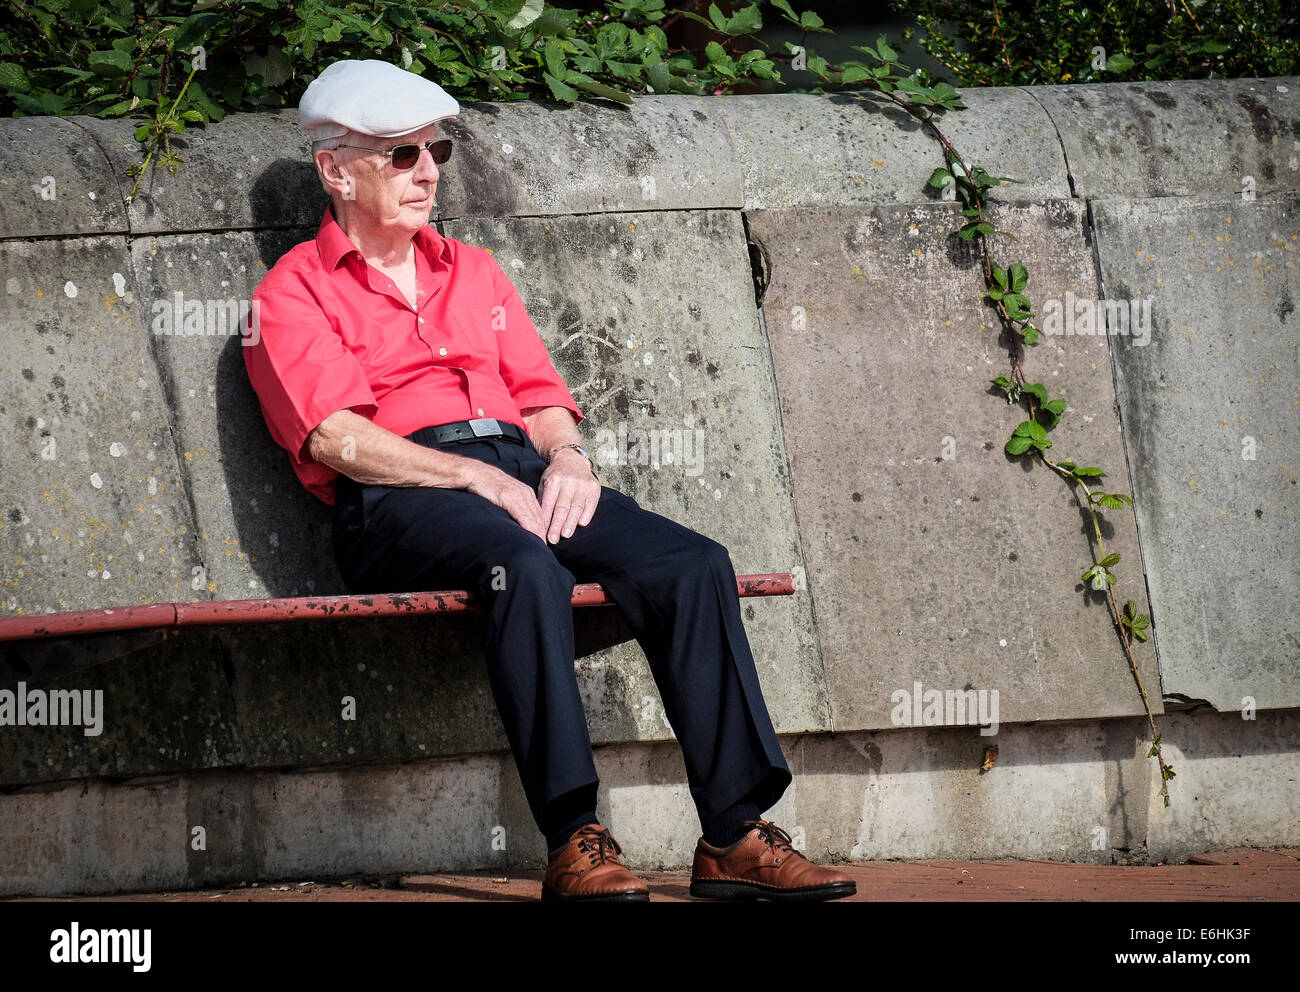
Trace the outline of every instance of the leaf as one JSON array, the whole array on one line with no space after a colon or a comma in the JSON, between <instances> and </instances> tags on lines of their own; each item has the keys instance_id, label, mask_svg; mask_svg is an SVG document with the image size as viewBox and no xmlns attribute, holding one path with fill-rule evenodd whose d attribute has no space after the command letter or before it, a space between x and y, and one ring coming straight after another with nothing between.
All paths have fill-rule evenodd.
<instances>
[{"instance_id":1,"label":"leaf","mask_svg":"<svg viewBox=\"0 0 1300 992\"><path fill-rule=\"evenodd\" d=\"M1123 509L1123 502L1109 494L1101 494L1096 502L1103 506L1112 509Z\"/></svg>"},{"instance_id":2,"label":"leaf","mask_svg":"<svg viewBox=\"0 0 1300 992\"><path fill-rule=\"evenodd\" d=\"M544 0L525 0L523 6L516 15L506 22L507 27L516 30L520 30L535 21L542 13L545 6Z\"/></svg>"},{"instance_id":3,"label":"leaf","mask_svg":"<svg viewBox=\"0 0 1300 992\"><path fill-rule=\"evenodd\" d=\"M1098 563L1100 566L1108 568L1113 566L1121 560L1121 555L1118 553L1113 553L1108 555Z\"/></svg>"},{"instance_id":4,"label":"leaf","mask_svg":"<svg viewBox=\"0 0 1300 992\"><path fill-rule=\"evenodd\" d=\"M555 99L567 103L572 103L578 100L580 96L578 91L564 83L549 72L543 71L543 79L548 85Z\"/></svg>"},{"instance_id":5,"label":"leaf","mask_svg":"<svg viewBox=\"0 0 1300 992\"><path fill-rule=\"evenodd\" d=\"M928 181L929 186L941 189L955 182L954 176L945 168L938 166L932 173Z\"/></svg>"},{"instance_id":6,"label":"leaf","mask_svg":"<svg viewBox=\"0 0 1300 992\"><path fill-rule=\"evenodd\" d=\"M798 23L798 18L788 2L788 0L769 0L770 3L788 17L793 22Z\"/></svg>"},{"instance_id":7,"label":"leaf","mask_svg":"<svg viewBox=\"0 0 1300 992\"><path fill-rule=\"evenodd\" d=\"M648 71L649 79L656 93L669 93L671 86L671 75L667 63L660 62L650 66Z\"/></svg>"},{"instance_id":8,"label":"leaf","mask_svg":"<svg viewBox=\"0 0 1300 992\"><path fill-rule=\"evenodd\" d=\"M1134 60L1122 53L1118 53L1107 57L1105 64L1105 71L1117 73L1123 73L1128 71L1136 64Z\"/></svg>"},{"instance_id":9,"label":"leaf","mask_svg":"<svg viewBox=\"0 0 1300 992\"><path fill-rule=\"evenodd\" d=\"M754 33L761 29L763 25L759 6L755 2L734 11L728 23L727 33L731 35L736 36Z\"/></svg>"},{"instance_id":10,"label":"leaf","mask_svg":"<svg viewBox=\"0 0 1300 992\"><path fill-rule=\"evenodd\" d=\"M814 30L824 27L824 22L822 18L813 11L803 11L800 17L800 26L805 29Z\"/></svg>"},{"instance_id":11,"label":"leaf","mask_svg":"<svg viewBox=\"0 0 1300 992\"><path fill-rule=\"evenodd\" d=\"M116 49L109 49L89 53L87 60L87 65L101 75L114 75L127 72L132 66L132 60L128 54Z\"/></svg>"},{"instance_id":12,"label":"leaf","mask_svg":"<svg viewBox=\"0 0 1300 992\"><path fill-rule=\"evenodd\" d=\"M1096 467L1084 467L1082 468L1073 468L1072 470L1075 475L1083 477L1102 477L1107 474L1101 469Z\"/></svg>"},{"instance_id":13,"label":"leaf","mask_svg":"<svg viewBox=\"0 0 1300 992\"><path fill-rule=\"evenodd\" d=\"M30 92L31 84L22 66L11 62L0 62L0 89L24 93Z\"/></svg>"},{"instance_id":14,"label":"leaf","mask_svg":"<svg viewBox=\"0 0 1300 992\"><path fill-rule=\"evenodd\" d=\"M1045 387L1040 383L1031 383L1022 387L1023 392L1033 396L1038 400L1040 404L1046 404L1048 397Z\"/></svg>"},{"instance_id":15,"label":"leaf","mask_svg":"<svg viewBox=\"0 0 1300 992\"><path fill-rule=\"evenodd\" d=\"M137 128L134 133L135 140L142 142L148 139L151 125L145 124Z\"/></svg>"},{"instance_id":16,"label":"leaf","mask_svg":"<svg viewBox=\"0 0 1300 992\"><path fill-rule=\"evenodd\" d=\"M559 43L553 40L548 40L543 51L547 69L552 76L556 77L557 82L562 78L565 70L565 51Z\"/></svg>"},{"instance_id":17,"label":"leaf","mask_svg":"<svg viewBox=\"0 0 1300 992\"><path fill-rule=\"evenodd\" d=\"M1028 272L1025 266L1021 263L1017 262L1010 267L1010 274L1012 285L1012 289L1019 294L1028 282Z\"/></svg>"},{"instance_id":18,"label":"leaf","mask_svg":"<svg viewBox=\"0 0 1300 992\"><path fill-rule=\"evenodd\" d=\"M1025 453L1031 446L1031 439L1024 437L1017 437L1013 436L1005 445L1006 452L1011 455L1019 455Z\"/></svg>"},{"instance_id":19,"label":"leaf","mask_svg":"<svg viewBox=\"0 0 1300 992\"><path fill-rule=\"evenodd\" d=\"M567 78L567 82L578 89L628 105L633 104L633 99L629 94L593 80L579 73L572 73Z\"/></svg>"},{"instance_id":20,"label":"leaf","mask_svg":"<svg viewBox=\"0 0 1300 992\"><path fill-rule=\"evenodd\" d=\"M898 54L888 43L886 37L883 35L877 38L877 49L882 60L888 62L898 62Z\"/></svg>"},{"instance_id":21,"label":"leaf","mask_svg":"<svg viewBox=\"0 0 1300 992\"><path fill-rule=\"evenodd\" d=\"M1039 337L1039 333L1038 329L1026 323L1020 330L1022 337L1026 344L1031 346L1037 344Z\"/></svg>"},{"instance_id":22,"label":"leaf","mask_svg":"<svg viewBox=\"0 0 1300 992\"><path fill-rule=\"evenodd\" d=\"M1005 390L1011 390L1013 386L1012 382L1004 375L1000 375L995 378L990 380L991 383Z\"/></svg>"}]
</instances>

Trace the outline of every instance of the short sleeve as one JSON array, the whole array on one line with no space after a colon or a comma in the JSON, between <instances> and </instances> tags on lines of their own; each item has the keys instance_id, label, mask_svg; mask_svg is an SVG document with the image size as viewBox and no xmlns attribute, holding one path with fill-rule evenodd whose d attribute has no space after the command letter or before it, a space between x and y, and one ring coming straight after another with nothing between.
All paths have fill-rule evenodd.
<instances>
[{"instance_id":1,"label":"short sleeve","mask_svg":"<svg viewBox=\"0 0 1300 992\"><path fill-rule=\"evenodd\" d=\"M528 408L558 406L569 409L579 423L584 417L559 373L555 370L543 341L527 313L519 294L494 257L488 254L493 298L502 309L503 319L499 323L498 361L500 375L517 407L522 411Z\"/></svg>"},{"instance_id":2,"label":"short sleeve","mask_svg":"<svg viewBox=\"0 0 1300 992\"><path fill-rule=\"evenodd\" d=\"M259 400L265 420L273 438L297 463L314 462L304 448L310 434L327 417L346 408L371 419L379 409L364 370L354 354L346 346L308 287L292 273L282 277L269 273L254 293L253 324L242 349L249 378Z\"/></svg>"}]
</instances>

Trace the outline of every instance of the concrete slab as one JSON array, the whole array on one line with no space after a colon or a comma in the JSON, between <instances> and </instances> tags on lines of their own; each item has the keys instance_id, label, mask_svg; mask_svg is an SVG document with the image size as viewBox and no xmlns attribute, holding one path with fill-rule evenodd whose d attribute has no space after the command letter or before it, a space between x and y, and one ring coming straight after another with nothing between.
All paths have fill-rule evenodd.
<instances>
[{"instance_id":1,"label":"concrete slab","mask_svg":"<svg viewBox=\"0 0 1300 992\"><path fill-rule=\"evenodd\" d=\"M1151 300L1154 332L1148 348L1116 348L1118 394L1126 432L1165 694L1208 700L1221 710L1277 707L1300 706L1300 643L1296 641L1300 578L1295 551L1300 545L1300 426L1295 389L1300 381L1300 321L1293 311L1300 296L1300 196L1290 194L1243 203L1237 199L1098 202L1093 205L1102 278L1108 298Z\"/></svg>"},{"instance_id":2,"label":"concrete slab","mask_svg":"<svg viewBox=\"0 0 1300 992\"><path fill-rule=\"evenodd\" d=\"M120 180L95 142L72 121L56 117L0 118L0 238L111 233L128 230Z\"/></svg>"},{"instance_id":3,"label":"concrete slab","mask_svg":"<svg viewBox=\"0 0 1300 992\"><path fill-rule=\"evenodd\" d=\"M327 201L310 158L310 145L298 124L296 111L231 114L216 126L192 127L172 141L173 150L183 161L175 175L152 165L129 209L130 229L135 233L226 230L317 225ZM142 147L132 136L138 121L78 117L70 119L92 135L108 158L125 196L135 183L124 172L129 166L143 162Z\"/></svg>"},{"instance_id":4,"label":"concrete slab","mask_svg":"<svg viewBox=\"0 0 1300 992\"><path fill-rule=\"evenodd\" d=\"M1267 79L1203 80L1026 87L1026 91L1051 115L1065 150L1075 194L1082 197L1115 196L1161 197L1194 195L1239 194L1249 186L1259 193L1300 188L1300 77L1281 77Z\"/></svg>"},{"instance_id":5,"label":"concrete slab","mask_svg":"<svg viewBox=\"0 0 1300 992\"><path fill-rule=\"evenodd\" d=\"M5 660L21 670L27 660L45 650L53 655L51 670L5 686L19 700L30 700L39 694L70 691L79 694L81 703L69 712L80 721L72 725L2 726L4 745L0 750L0 786L28 785L105 776L113 778L245 764L235 698L227 681L226 658L212 630L178 632L157 630L104 638L54 640L6 646ZM53 717L56 705L51 701L45 713ZM7 838L15 838L14 831L0 831Z\"/></svg>"},{"instance_id":6,"label":"concrete slab","mask_svg":"<svg viewBox=\"0 0 1300 992\"><path fill-rule=\"evenodd\" d=\"M925 184L933 170L943 164L941 147L913 118L880 94L771 94L717 97L713 101L726 125L744 182L744 207L748 210L939 201L939 193ZM945 114L941 126L972 165L981 165L992 174L1017 178L1020 182L999 187L994 196L1004 200L1067 198L1071 195L1059 141L1048 115L1019 89L962 90L967 110Z\"/></svg>"},{"instance_id":7,"label":"concrete slab","mask_svg":"<svg viewBox=\"0 0 1300 992\"><path fill-rule=\"evenodd\" d=\"M0 478L4 479L5 503L0 539L4 563L0 606L4 613L39 613L192 598L192 569L199 564L188 493L169 430L167 408L150 352L127 247L121 236L0 242L0 267L5 273L5 292L0 298L0 319L7 350L0 362L0 401L9 438L0 449Z\"/></svg>"},{"instance_id":8,"label":"concrete slab","mask_svg":"<svg viewBox=\"0 0 1300 992\"><path fill-rule=\"evenodd\" d=\"M1252 720L1242 720L1238 713L1215 713L1205 706L1188 712L1168 713L1162 721L1165 759L1175 768L1176 776L1169 784L1172 804L1166 809L1158 795L1159 773L1150 767L1148 846L1150 861L1180 861L1204 850L1241 845L1265 847L1295 847L1296 824L1300 824L1300 714L1295 709L1262 713Z\"/></svg>"},{"instance_id":9,"label":"concrete slab","mask_svg":"<svg viewBox=\"0 0 1300 992\"><path fill-rule=\"evenodd\" d=\"M669 517L726 545L737 573L791 570L802 560L793 513L770 369L758 323L741 219L736 212L693 211L542 219L487 219L447 222L446 235L490 249L519 291L559 370L586 416L583 427L605 483L631 495L644 507ZM827 727L824 684L806 595L745 603L743 610L769 709L779 732ZM587 659L580 671L594 740L659 739L671 736L651 676L638 647L630 646Z\"/></svg>"},{"instance_id":10,"label":"concrete slab","mask_svg":"<svg viewBox=\"0 0 1300 992\"><path fill-rule=\"evenodd\" d=\"M457 616L226 627L221 632L246 747L245 763L252 767L291 767L335 764L397 762L505 749L507 744L487 680L481 653L482 631L478 618Z\"/></svg>"},{"instance_id":11,"label":"concrete slab","mask_svg":"<svg viewBox=\"0 0 1300 992\"><path fill-rule=\"evenodd\" d=\"M1242 872L1161 880L1142 869L1112 867L1176 862L1208 849L1202 842L1212 833L1219 845L1296 848L1297 714L1264 713L1257 727L1208 711L1162 717L1167 740L1179 742L1171 809L1159 806L1140 719L1015 726L1000 734L1000 759L986 772L979 771L985 742L970 728L921 728L889 732L783 737L781 743L796 777L782 800L765 814L788 831L805 857L867 870L859 895L870 896L882 885L899 898L967 898L974 887L988 898L1157 898L1198 898L1195 878L1241 885ZM544 868L544 843L527 814L510 756L501 752L388 766L248 770L59 784L5 791L0 803L0 896L181 889L258 882L301 895L297 883L364 874L389 875L491 869L493 879ZM642 743L595 750L601 785L596 813L617 837L632 870L688 869L698 831L676 745ZM1019 862L1018 872L988 864L1009 854L1073 863L1058 873L1040 862ZM899 858L925 859L901 879L891 881L879 873L905 867L882 862ZM1143 881L1137 888L1107 888L1103 867ZM205 827L207 851L188 849L193 826ZM1249 775L1223 763L1249 751ZM432 882L408 894L439 894ZM1217 883L1204 891L1205 897L1224 897Z\"/></svg>"},{"instance_id":12,"label":"concrete slab","mask_svg":"<svg viewBox=\"0 0 1300 992\"><path fill-rule=\"evenodd\" d=\"M228 318L227 304L246 302L269 267L292 245L315 236L315 226L285 231L211 233L138 238L132 244L132 260L139 279L144 331L152 339L192 492L204 572L202 585L213 598L230 599L337 594L347 592L333 562L329 509L305 490L293 473L286 453L271 440L244 365L237 322ZM184 324L174 314L196 301L204 305L203 334L176 333Z\"/></svg>"},{"instance_id":13,"label":"concrete slab","mask_svg":"<svg viewBox=\"0 0 1300 992\"><path fill-rule=\"evenodd\" d=\"M777 377L809 582L837 731L924 723L924 712L898 701L928 692L985 691L988 708L997 690L1002 722L1140 714L1141 702L1100 593L1085 591L1078 578L1094 559L1089 525L1066 484L1040 465L1030 470L1006 456L1002 447L1024 415L997 398L988 381L1009 369L993 313L981 302L983 280L974 258L952 234L961 219L955 205L763 212L749 214L750 235L766 244L773 273L763 306ZM1071 406L1053 436L1052 456L1106 468L1110 489L1128 491L1105 338L1045 337L1025 358L1027 374ZM998 256L1027 263L1031 300L1097 295L1090 251L1077 236L1083 224L1082 204L1054 201L999 207L997 224L1020 239ZM1108 513L1107 551L1122 553L1119 594L1144 600L1133 518L1128 510ZM1138 648L1144 679L1158 697L1153 652Z\"/></svg>"},{"instance_id":14,"label":"concrete slab","mask_svg":"<svg viewBox=\"0 0 1300 992\"><path fill-rule=\"evenodd\" d=\"M633 211L698 209L741 206L741 182L733 167L727 132L716 111L717 102L703 97L652 95L637 97L631 108L589 101L566 106L550 101L465 104L458 119L445 122L445 132L458 143L453 158L445 167L438 191L439 217L486 216L528 216Z\"/></svg>"}]
</instances>

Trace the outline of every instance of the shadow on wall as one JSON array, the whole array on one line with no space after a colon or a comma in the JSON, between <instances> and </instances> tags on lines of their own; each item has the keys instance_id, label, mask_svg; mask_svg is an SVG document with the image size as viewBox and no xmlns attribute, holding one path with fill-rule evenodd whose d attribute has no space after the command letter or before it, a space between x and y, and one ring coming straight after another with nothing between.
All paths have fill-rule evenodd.
<instances>
[{"instance_id":1,"label":"shadow on wall","mask_svg":"<svg viewBox=\"0 0 1300 992\"><path fill-rule=\"evenodd\" d=\"M217 433L239 550L248 556L251 571L262 584L257 588L218 588L218 598L248 598L342 594L347 591L334 565L330 537L330 510L300 484L291 467L288 454L273 441L263 417L258 399L249 382L239 337L229 338L216 363ZM328 203L312 166L303 160L277 159L258 176L249 193L256 257L248 259L250 276L246 291L250 296L260 278L294 246L315 237L316 225L302 226L306 216L320 217Z\"/></svg>"}]
</instances>

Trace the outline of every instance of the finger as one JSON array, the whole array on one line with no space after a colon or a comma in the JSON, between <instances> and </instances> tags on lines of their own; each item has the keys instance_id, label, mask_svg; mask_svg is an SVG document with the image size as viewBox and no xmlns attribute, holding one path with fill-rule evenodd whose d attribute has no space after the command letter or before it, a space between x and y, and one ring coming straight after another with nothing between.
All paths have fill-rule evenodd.
<instances>
[{"instance_id":1,"label":"finger","mask_svg":"<svg viewBox=\"0 0 1300 992\"><path fill-rule=\"evenodd\" d=\"M563 524L562 533L565 538L571 537L577 527L583 513L585 513L585 505L580 501L585 498L575 493L575 501L570 507L569 511Z\"/></svg>"},{"instance_id":2,"label":"finger","mask_svg":"<svg viewBox=\"0 0 1300 992\"><path fill-rule=\"evenodd\" d=\"M545 526L535 502L530 506L527 500L519 499L510 510L511 514L523 528L545 542Z\"/></svg>"},{"instance_id":3,"label":"finger","mask_svg":"<svg viewBox=\"0 0 1300 992\"><path fill-rule=\"evenodd\" d=\"M577 500L576 491L577 487L571 482L558 483L553 487L556 492L555 506L547 522L548 539L552 544L558 541L568 520L572 505Z\"/></svg>"},{"instance_id":4,"label":"finger","mask_svg":"<svg viewBox=\"0 0 1300 992\"><path fill-rule=\"evenodd\" d=\"M556 487L553 483L554 477L549 467L543 474L539 483L539 492L540 498L539 503L543 518L549 521L557 498Z\"/></svg>"},{"instance_id":5,"label":"finger","mask_svg":"<svg viewBox=\"0 0 1300 992\"><path fill-rule=\"evenodd\" d=\"M586 503L579 522L579 526L585 526L589 524L593 517L599 504L602 493L601 487L597 484L592 495L585 497Z\"/></svg>"}]
</instances>

